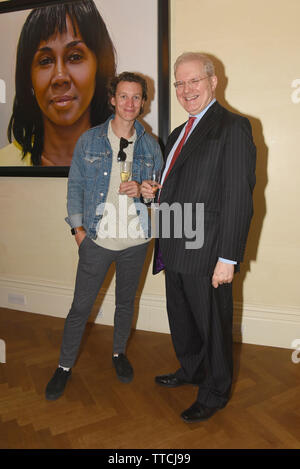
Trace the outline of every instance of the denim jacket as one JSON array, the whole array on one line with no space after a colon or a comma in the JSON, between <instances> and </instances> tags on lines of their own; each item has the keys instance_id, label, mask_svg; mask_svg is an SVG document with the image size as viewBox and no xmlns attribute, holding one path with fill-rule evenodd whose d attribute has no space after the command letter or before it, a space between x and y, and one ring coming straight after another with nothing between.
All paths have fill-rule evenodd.
<instances>
[{"instance_id":1,"label":"denim jacket","mask_svg":"<svg viewBox=\"0 0 300 469\"><path fill-rule=\"evenodd\" d=\"M104 207L107 196L112 165L112 149L107 135L109 122L114 116L112 115L106 122L90 129L82 134L75 147L69 174L68 182L67 205L68 216L65 220L71 227L84 226L88 236L95 240L97 236L97 227L103 213L98 207ZM160 147L154 138L148 134L139 122L135 121L134 127L137 135L134 147L132 169L132 180L140 183L147 178L147 167L152 166L157 170L161 169L163 161ZM146 207L139 198L133 198L141 226L147 238L151 236L150 225L150 219Z\"/></svg>"}]
</instances>

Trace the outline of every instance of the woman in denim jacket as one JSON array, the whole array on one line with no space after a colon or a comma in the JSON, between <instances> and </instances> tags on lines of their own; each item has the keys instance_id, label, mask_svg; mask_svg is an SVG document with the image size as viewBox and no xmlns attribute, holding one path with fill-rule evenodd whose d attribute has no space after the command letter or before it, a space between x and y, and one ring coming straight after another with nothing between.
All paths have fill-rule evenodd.
<instances>
[{"instance_id":1,"label":"woman in denim jacket","mask_svg":"<svg viewBox=\"0 0 300 469\"><path fill-rule=\"evenodd\" d=\"M149 214L140 197L140 185L142 181L149 178L149 170L160 170L162 166L162 155L158 144L153 137L146 133L143 127L136 119L143 111L143 106L147 98L147 86L145 80L137 74L125 72L112 80L110 90L110 101L115 113L103 124L88 130L79 139L76 145L69 174L67 203L68 213L67 221L79 247L79 259L74 297L70 311L66 320L58 367L46 388L46 399L55 400L63 394L68 379L71 375L71 369L76 359L82 335L96 297L112 262L116 263L116 306L114 320L113 354L112 359L119 381L128 383L133 379L133 369L126 355L126 347L131 328L135 296L149 243L151 238ZM132 176L130 181L120 183L120 163L125 159L132 162Z\"/></svg>"}]
</instances>

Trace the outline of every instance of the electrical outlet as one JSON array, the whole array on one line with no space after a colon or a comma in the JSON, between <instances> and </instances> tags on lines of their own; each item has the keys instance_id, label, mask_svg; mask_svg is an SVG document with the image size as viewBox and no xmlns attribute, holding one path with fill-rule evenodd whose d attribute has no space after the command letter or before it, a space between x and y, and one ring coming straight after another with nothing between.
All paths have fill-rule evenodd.
<instances>
[{"instance_id":1,"label":"electrical outlet","mask_svg":"<svg viewBox=\"0 0 300 469\"><path fill-rule=\"evenodd\" d=\"M2 339L0 339L0 363L6 363L6 344L4 340Z\"/></svg>"},{"instance_id":2,"label":"electrical outlet","mask_svg":"<svg viewBox=\"0 0 300 469\"><path fill-rule=\"evenodd\" d=\"M11 304L22 305L26 305L26 299L25 295L17 293L8 293L8 303Z\"/></svg>"},{"instance_id":3,"label":"electrical outlet","mask_svg":"<svg viewBox=\"0 0 300 469\"><path fill-rule=\"evenodd\" d=\"M0 103L6 103L6 88L5 81L1 79L0 80Z\"/></svg>"}]
</instances>

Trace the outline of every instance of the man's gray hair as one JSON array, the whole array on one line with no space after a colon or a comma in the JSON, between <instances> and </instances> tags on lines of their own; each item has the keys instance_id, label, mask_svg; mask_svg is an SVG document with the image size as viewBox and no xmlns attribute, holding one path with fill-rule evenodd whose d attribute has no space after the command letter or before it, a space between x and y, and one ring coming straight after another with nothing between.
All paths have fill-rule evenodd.
<instances>
[{"instance_id":1,"label":"man's gray hair","mask_svg":"<svg viewBox=\"0 0 300 469\"><path fill-rule=\"evenodd\" d=\"M176 74L177 67L182 63L189 61L195 60L199 61L203 64L205 72L208 76L212 76L215 75L215 68L213 63L211 59L206 55L202 53L198 52L185 52L179 56L175 62L174 67L174 74Z\"/></svg>"}]
</instances>

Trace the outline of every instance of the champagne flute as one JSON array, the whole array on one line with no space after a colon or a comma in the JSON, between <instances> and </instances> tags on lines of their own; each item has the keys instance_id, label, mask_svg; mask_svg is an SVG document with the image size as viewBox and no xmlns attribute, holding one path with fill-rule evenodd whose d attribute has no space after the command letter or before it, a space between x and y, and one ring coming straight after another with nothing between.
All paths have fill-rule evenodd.
<instances>
[{"instance_id":1,"label":"champagne flute","mask_svg":"<svg viewBox=\"0 0 300 469\"><path fill-rule=\"evenodd\" d=\"M160 170L156 170L152 168L149 170L147 175L149 180L151 181L150 183L152 187L153 197L151 198L145 198L143 199L146 204L151 203L149 202L154 202L155 194L158 189L158 183L160 182L161 172Z\"/></svg>"},{"instance_id":2,"label":"champagne flute","mask_svg":"<svg viewBox=\"0 0 300 469\"><path fill-rule=\"evenodd\" d=\"M132 168L132 162L130 161L125 160L120 162L120 174L121 182L128 182L131 176Z\"/></svg>"}]
</instances>

